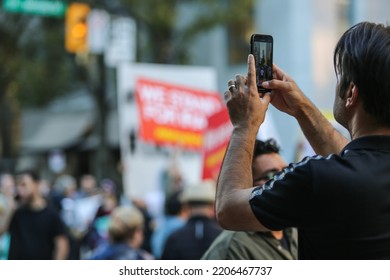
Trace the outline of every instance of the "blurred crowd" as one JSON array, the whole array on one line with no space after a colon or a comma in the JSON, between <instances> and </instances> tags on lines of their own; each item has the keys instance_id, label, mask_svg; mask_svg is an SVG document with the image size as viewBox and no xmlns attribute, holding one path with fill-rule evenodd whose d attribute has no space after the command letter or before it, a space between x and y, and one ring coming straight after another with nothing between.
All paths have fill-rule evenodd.
<instances>
[{"instance_id":1,"label":"blurred crowd","mask_svg":"<svg viewBox=\"0 0 390 280\"><path fill-rule=\"evenodd\" d=\"M216 182L210 179L202 180L195 184L186 184L178 169L169 168L162 173L160 190L163 198L159 212L155 201L151 203L141 199L130 198L120 192L116 183L108 178L98 181L93 174L84 174L78 179L68 174L59 175L52 183L41 179L38 172L31 170L20 171L16 174L0 174L0 259L44 260L54 259L133 260L163 259L168 260L231 259L297 259L297 233L292 229L276 232L235 232L223 230L217 223L215 217L215 204ZM279 154L279 148L274 140L256 142L252 170L255 185L263 183L271 178L286 165Z\"/></svg>"},{"instance_id":2,"label":"blurred crowd","mask_svg":"<svg viewBox=\"0 0 390 280\"><path fill-rule=\"evenodd\" d=\"M32 170L24 170L14 174L5 173L0 175L0 259L124 259L199 259L214 239L221 231L214 218L215 183L211 181L205 181L193 186L185 186L179 173L168 172L163 177L162 191L164 198L162 213L157 216L149 211L147 203L143 200L130 198L119 192L117 185L114 181L108 178L98 181L93 174L85 174L78 179L68 174L58 176L52 183L41 179L39 172ZM185 228L190 219L192 226L196 227L196 244L188 240L178 240L188 235L183 232L170 237L177 229ZM185 243L192 244L193 250L183 251L182 247Z\"/></svg>"}]
</instances>

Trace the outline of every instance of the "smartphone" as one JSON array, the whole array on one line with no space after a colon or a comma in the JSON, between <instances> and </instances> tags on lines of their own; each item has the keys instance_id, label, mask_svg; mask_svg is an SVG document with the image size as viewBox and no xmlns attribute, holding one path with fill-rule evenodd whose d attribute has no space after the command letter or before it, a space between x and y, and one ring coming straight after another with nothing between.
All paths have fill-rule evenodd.
<instances>
[{"instance_id":1,"label":"smartphone","mask_svg":"<svg viewBox=\"0 0 390 280\"><path fill-rule=\"evenodd\" d=\"M250 51L254 56L255 60L256 74L256 82L259 93L265 93L271 90L261 87L262 82L272 80L273 76L273 38L271 35L261 34L252 34L250 41L251 50Z\"/></svg>"}]
</instances>

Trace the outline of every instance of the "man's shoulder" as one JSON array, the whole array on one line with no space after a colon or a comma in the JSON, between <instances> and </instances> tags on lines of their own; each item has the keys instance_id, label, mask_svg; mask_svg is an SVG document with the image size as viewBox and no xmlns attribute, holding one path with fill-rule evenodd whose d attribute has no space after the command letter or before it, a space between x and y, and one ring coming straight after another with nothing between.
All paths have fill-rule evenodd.
<instances>
[{"instance_id":1,"label":"man's shoulder","mask_svg":"<svg viewBox=\"0 0 390 280\"><path fill-rule=\"evenodd\" d=\"M216 243L222 244L223 246L231 248L238 247L244 247L253 248L253 246L257 247L260 241L261 244L261 242L270 237L267 237L267 233L262 233L246 231L224 231L216 238Z\"/></svg>"},{"instance_id":2,"label":"man's shoulder","mask_svg":"<svg viewBox=\"0 0 390 280\"><path fill-rule=\"evenodd\" d=\"M340 156L336 154L330 154L326 156L318 155L307 156L302 159L302 160L295 163L290 164L289 168L290 167L295 168L299 167L312 165L324 163L329 162L331 162L340 158Z\"/></svg>"},{"instance_id":3,"label":"man's shoulder","mask_svg":"<svg viewBox=\"0 0 390 280\"><path fill-rule=\"evenodd\" d=\"M223 230L220 235L216 238L216 243L225 243L230 244L232 240L236 239L240 239L239 235L246 234L246 232L235 231Z\"/></svg>"},{"instance_id":4,"label":"man's shoulder","mask_svg":"<svg viewBox=\"0 0 390 280\"><path fill-rule=\"evenodd\" d=\"M46 219L48 222L53 220L54 219L60 219L60 216L58 212L50 206L46 205L46 206L39 210L33 210L26 206L21 206L16 209L13 216L14 219Z\"/></svg>"},{"instance_id":5,"label":"man's shoulder","mask_svg":"<svg viewBox=\"0 0 390 280\"><path fill-rule=\"evenodd\" d=\"M203 256L202 259L206 259L210 260L215 259L227 259L228 252L232 241L236 236L240 232L233 231L223 230L216 238L212 243L208 249Z\"/></svg>"},{"instance_id":6,"label":"man's shoulder","mask_svg":"<svg viewBox=\"0 0 390 280\"><path fill-rule=\"evenodd\" d=\"M22 218L34 212L31 209L24 205L19 205L15 210L13 216L13 218Z\"/></svg>"},{"instance_id":7,"label":"man's shoulder","mask_svg":"<svg viewBox=\"0 0 390 280\"><path fill-rule=\"evenodd\" d=\"M203 256L202 259L215 260L223 260L268 259L272 259L269 252L276 250L270 245L273 238L269 233L252 232L244 231L228 231L224 230L215 240Z\"/></svg>"},{"instance_id":8,"label":"man's shoulder","mask_svg":"<svg viewBox=\"0 0 390 280\"><path fill-rule=\"evenodd\" d=\"M240 246L250 248L248 249L257 247L264 242L269 239L273 239L270 232L236 232L231 241L231 246Z\"/></svg>"}]
</instances>

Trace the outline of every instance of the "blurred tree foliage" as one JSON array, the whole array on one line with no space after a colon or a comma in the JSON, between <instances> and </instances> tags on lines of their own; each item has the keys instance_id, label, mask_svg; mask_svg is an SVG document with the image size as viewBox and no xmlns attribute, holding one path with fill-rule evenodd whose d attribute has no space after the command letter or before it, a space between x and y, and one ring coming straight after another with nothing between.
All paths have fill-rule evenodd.
<instances>
[{"instance_id":1,"label":"blurred tree foliage","mask_svg":"<svg viewBox=\"0 0 390 280\"><path fill-rule=\"evenodd\" d=\"M67 54L64 49L64 18L57 18L41 17L32 15L12 14L0 10L0 96L5 95L10 90L16 91L16 97L22 107L29 106L43 106L55 98L67 92L81 83L85 82L85 78L78 72L75 62L74 55ZM146 0L89 0L84 2L94 7L106 9L111 13L132 16L137 21L138 35L137 58L139 62L147 62L177 64L186 64L191 63L187 49L200 33L205 32L219 25L238 23L250 13L253 6L253 0L242 0L238 1L230 0L166 0L162 1ZM183 26L177 26L178 13L183 4L196 11L195 16Z\"/></svg>"},{"instance_id":2,"label":"blurred tree foliage","mask_svg":"<svg viewBox=\"0 0 390 280\"><path fill-rule=\"evenodd\" d=\"M67 92L73 84L72 82L73 64L71 56L65 52L63 46L64 28L62 19L45 18L29 15L7 14L0 10L0 77L1 81L0 88L0 95L14 96L22 107L27 106L41 106L46 104L55 98Z\"/></svg>"},{"instance_id":3,"label":"blurred tree foliage","mask_svg":"<svg viewBox=\"0 0 390 280\"><path fill-rule=\"evenodd\" d=\"M143 40L139 37L139 58L145 58L151 62L175 64L186 64L191 62L188 51L190 45L192 44L199 34L206 32L220 25L239 25L243 19L248 18L253 8L253 0L173 0L155 1L133 0L123 0L122 4L128 12L137 22L140 30L139 35L146 34L147 39ZM187 19L179 18L184 23L180 26L177 25L180 14L183 8L187 10L187 14L191 10L193 17Z\"/></svg>"},{"instance_id":4,"label":"blurred tree foliage","mask_svg":"<svg viewBox=\"0 0 390 280\"><path fill-rule=\"evenodd\" d=\"M56 98L69 92L73 89L82 86L91 88L88 72L76 63L75 55L66 53L64 46L64 19L37 16L26 14L14 14L5 12L0 6L0 137L0 155L7 157L11 157L13 153L14 132L18 130L14 120L20 108L33 107L43 107ZM220 25L238 26L252 11L254 0L100 0L85 0L75 1L67 0L68 4L72 2L84 2L95 8L105 9L111 14L123 15L133 17L137 24L137 62L143 62L178 64L192 64L188 50L198 35ZM192 18L183 18L181 12L184 8ZM177 22L184 22L180 26ZM97 99L96 92L92 92Z\"/></svg>"}]
</instances>

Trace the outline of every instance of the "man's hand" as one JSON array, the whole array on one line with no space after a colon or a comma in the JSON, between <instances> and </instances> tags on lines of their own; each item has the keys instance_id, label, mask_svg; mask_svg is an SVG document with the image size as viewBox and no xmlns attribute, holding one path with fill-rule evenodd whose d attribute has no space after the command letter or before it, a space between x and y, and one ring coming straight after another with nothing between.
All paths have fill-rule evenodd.
<instances>
[{"instance_id":1,"label":"man's hand","mask_svg":"<svg viewBox=\"0 0 390 280\"><path fill-rule=\"evenodd\" d=\"M271 104L279 110L284 112L292 116L297 117L308 103L311 103L308 99L303 93L293 79L289 76L281 69L277 65L273 64L273 73L274 79L270 81L263 82L262 87L272 90L271 99Z\"/></svg>"},{"instance_id":2,"label":"man's hand","mask_svg":"<svg viewBox=\"0 0 390 280\"><path fill-rule=\"evenodd\" d=\"M269 93L260 98L257 90L256 81L256 75L255 64L253 55L248 55L248 71L247 78L241 75L236 75L235 80L228 80L228 89L224 94L231 121L235 129L248 129L256 134L259 128L259 127L264 120L270 99Z\"/></svg>"},{"instance_id":3,"label":"man's hand","mask_svg":"<svg viewBox=\"0 0 390 280\"><path fill-rule=\"evenodd\" d=\"M56 236L54 240L54 254L53 258L56 260L63 260L67 259L69 252L69 242L66 236L64 235L58 235L60 236Z\"/></svg>"},{"instance_id":4,"label":"man's hand","mask_svg":"<svg viewBox=\"0 0 390 280\"><path fill-rule=\"evenodd\" d=\"M304 134L317 154L326 156L332 153L339 153L349 141L338 131L330 123L322 114L318 109L303 93L292 78L291 78L282 70L277 66L273 64L273 70L274 80L263 82L261 86L272 90L271 99L271 104L279 110L284 112L296 118Z\"/></svg>"}]
</instances>

